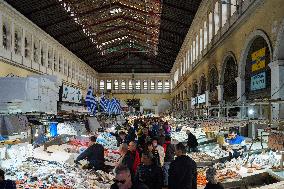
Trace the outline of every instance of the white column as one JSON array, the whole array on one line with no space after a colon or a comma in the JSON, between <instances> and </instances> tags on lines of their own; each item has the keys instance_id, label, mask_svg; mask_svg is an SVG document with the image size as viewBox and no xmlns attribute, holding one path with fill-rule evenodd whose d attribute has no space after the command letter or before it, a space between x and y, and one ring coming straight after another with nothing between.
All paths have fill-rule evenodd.
<instances>
[{"instance_id":1,"label":"white column","mask_svg":"<svg viewBox=\"0 0 284 189\"><path fill-rule=\"evenodd\" d=\"M218 101L221 102L223 101L224 88L223 85L219 85L217 86L218 94Z\"/></svg>"},{"instance_id":2,"label":"white column","mask_svg":"<svg viewBox=\"0 0 284 189\"><path fill-rule=\"evenodd\" d=\"M240 77L239 77L235 78L235 79L237 83L237 97L238 101L244 101L246 99L245 92L245 79Z\"/></svg>"},{"instance_id":3,"label":"white column","mask_svg":"<svg viewBox=\"0 0 284 189\"><path fill-rule=\"evenodd\" d=\"M276 60L278 61L271 62L269 65L269 66L271 70L271 99L284 99L284 60ZM272 107L272 119L279 119L284 118L284 104L274 104L273 102Z\"/></svg>"},{"instance_id":4,"label":"white column","mask_svg":"<svg viewBox=\"0 0 284 189\"><path fill-rule=\"evenodd\" d=\"M130 90L129 89L129 80L127 79L125 79L126 87L126 91Z\"/></svg>"}]
</instances>

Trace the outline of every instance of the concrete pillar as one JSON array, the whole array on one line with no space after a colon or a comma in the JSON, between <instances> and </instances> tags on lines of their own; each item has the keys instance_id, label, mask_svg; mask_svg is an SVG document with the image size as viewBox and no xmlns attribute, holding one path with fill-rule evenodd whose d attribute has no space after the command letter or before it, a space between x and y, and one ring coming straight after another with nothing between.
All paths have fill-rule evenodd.
<instances>
[{"instance_id":1,"label":"concrete pillar","mask_svg":"<svg viewBox=\"0 0 284 189\"><path fill-rule=\"evenodd\" d=\"M129 90L129 80L127 79L125 79L125 85L126 83L125 87L126 85L126 90Z\"/></svg>"},{"instance_id":2,"label":"concrete pillar","mask_svg":"<svg viewBox=\"0 0 284 189\"><path fill-rule=\"evenodd\" d=\"M246 99L245 92L245 79L240 77L239 77L235 78L235 79L237 83L237 99L240 103L240 101L244 101Z\"/></svg>"},{"instance_id":3,"label":"concrete pillar","mask_svg":"<svg viewBox=\"0 0 284 189\"><path fill-rule=\"evenodd\" d=\"M276 60L278 61L271 62L269 65L269 66L271 70L271 99L284 99L284 60ZM284 117L284 104L278 103L272 103L272 119L283 119Z\"/></svg>"},{"instance_id":4,"label":"concrete pillar","mask_svg":"<svg viewBox=\"0 0 284 189\"><path fill-rule=\"evenodd\" d=\"M224 88L223 85L219 85L217 86L218 96L218 101L221 102L223 101Z\"/></svg>"},{"instance_id":5,"label":"concrete pillar","mask_svg":"<svg viewBox=\"0 0 284 189\"><path fill-rule=\"evenodd\" d=\"M163 78L162 83L162 93L165 93L165 80Z\"/></svg>"},{"instance_id":6,"label":"concrete pillar","mask_svg":"<svg viewBox=\"0 0 284 189\"><path fill-rule=\"evenodd\" d=\"M155 84L155 91L157 91L158 87L158 80L156 79L154 80Z\"/></svg>"},{"instance_id":7,"label":"concrete pillar","mask_svg":"<svg viewBox=\"0 0 284 189\"><path fill-rule=\"evenodd\" d=\"M147 93L149 93L151 89L151 80L149 78L147 81Z\"/></svg>"},{"instance_id":8,"label":"concrete pillar","mask_svg":"<svg viewBox=\"0 0 284 189\"><path fill-rule=\"evenodd\" d=\"M105 79L104 82L104 91L107 91L107 79Z\"/></svg>"}]
</instances>

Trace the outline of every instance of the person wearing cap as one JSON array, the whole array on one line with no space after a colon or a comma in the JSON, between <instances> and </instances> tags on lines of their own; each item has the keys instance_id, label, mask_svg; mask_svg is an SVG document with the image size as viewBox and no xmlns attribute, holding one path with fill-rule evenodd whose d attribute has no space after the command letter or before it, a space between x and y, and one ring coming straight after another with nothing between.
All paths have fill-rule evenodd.
<instances>
[{"instance_id":1,"label":"person wearing cap","mask_svg":"<svg viewBox=\"0 0 284 189\"><path fill-rule=\"evenodd\" d=\"M90 136L90 143L88 148L83 152L79 155L75 161L76 164L79 164L79 160L80 161L84 159L87 159L89 163L85 168L91 169L93 168L96 170L102 170L104 167L105 158L104 157L104 147L96 142L97 137L96 136L92 136L91 138Z\"/></svg>"},{"instance_id":2,"label":"person wearing cap","mask_svg":"<svg viewBox=\"0 0 284 189\"><path fill-rule=\"evenodd\" d=\"M206 171L206 179L208 182L206 185L205 189L224 189L224 188L221 184L217 182L217 172L215 168L211 167Z\"/></svg>"}]
</instances>

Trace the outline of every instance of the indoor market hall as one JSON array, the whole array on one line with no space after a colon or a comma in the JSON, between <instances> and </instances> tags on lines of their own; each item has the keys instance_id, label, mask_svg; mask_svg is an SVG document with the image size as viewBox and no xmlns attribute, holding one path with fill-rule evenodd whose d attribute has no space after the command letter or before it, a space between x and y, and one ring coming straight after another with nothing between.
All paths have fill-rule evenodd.
<instances>
[{"instance_id":1,"label":"indoor market hall","mask_svg":"<svg viewBox=\"0 0 284 189\"><path fill-rule=\"evenodd\" d=\"M284 189L284 0L0 0L0 189Z\"/></svg>"}]
</instances>

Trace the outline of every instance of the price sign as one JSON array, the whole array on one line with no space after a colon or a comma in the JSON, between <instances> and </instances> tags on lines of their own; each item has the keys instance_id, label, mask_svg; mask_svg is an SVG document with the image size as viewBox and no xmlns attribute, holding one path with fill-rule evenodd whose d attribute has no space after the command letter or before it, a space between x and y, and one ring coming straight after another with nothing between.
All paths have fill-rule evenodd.
<instances>
[{"instance_id":1,"label":"price sign","mask_svg":"<svg viewBox=\"0 0 284 189\"><path fill-rule=\"evenodd\" d=\"M259 90L262 89L266 88L266 74L267 73L263 72L261 73L260 73L251 77L251 91Z\"/></svg>"}]
</instances>

